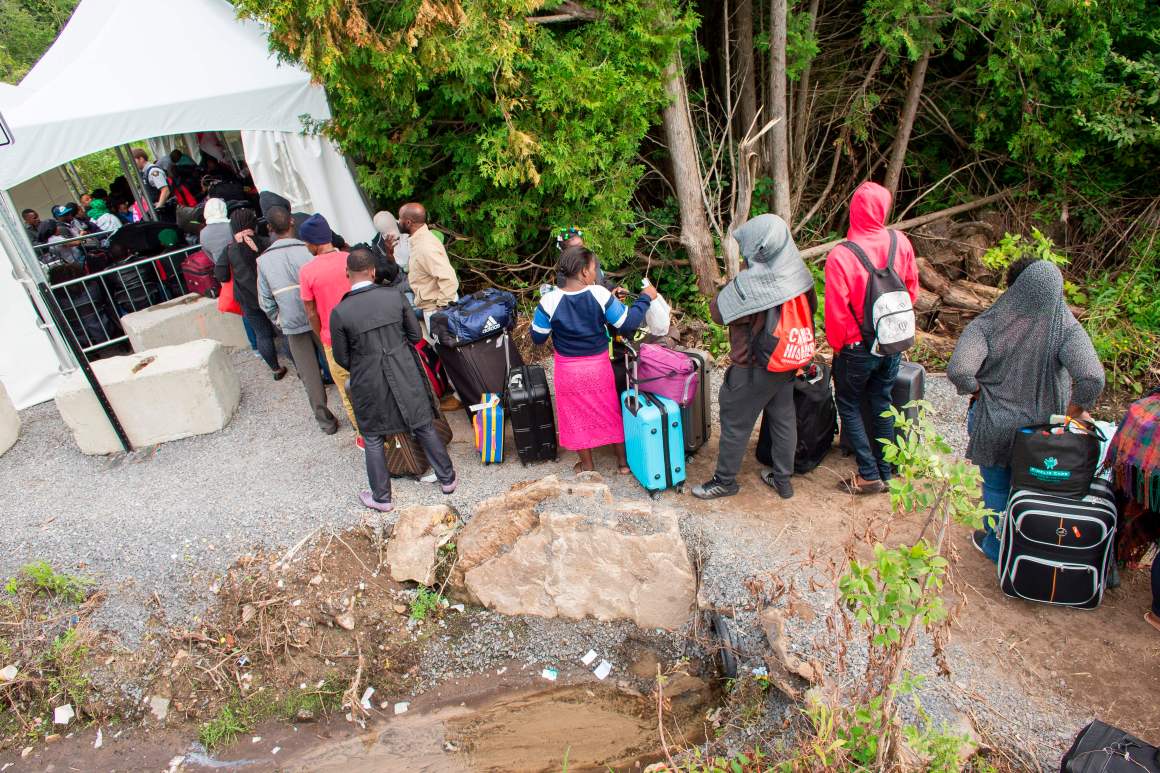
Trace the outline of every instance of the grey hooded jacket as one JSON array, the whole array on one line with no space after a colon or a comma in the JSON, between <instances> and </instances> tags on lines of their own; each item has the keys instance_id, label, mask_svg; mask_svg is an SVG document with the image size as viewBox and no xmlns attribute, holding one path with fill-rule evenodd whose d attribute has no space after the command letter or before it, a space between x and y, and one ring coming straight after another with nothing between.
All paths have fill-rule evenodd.
<instances>
[{"instance_id":1,"label":"grey hooded jacket","mask_svg":"<svg viewBox=\"0 0 1160 773\"><path fill-rule=\"evenodd\" d=\"M284 238L273 242L261 256L258 262L258 292L260 306L269 318L287 335L310 332L311 328L299 290L299 272L301 267L313 259L304 242L294 238Z\"/></svg>"}]
</instances>

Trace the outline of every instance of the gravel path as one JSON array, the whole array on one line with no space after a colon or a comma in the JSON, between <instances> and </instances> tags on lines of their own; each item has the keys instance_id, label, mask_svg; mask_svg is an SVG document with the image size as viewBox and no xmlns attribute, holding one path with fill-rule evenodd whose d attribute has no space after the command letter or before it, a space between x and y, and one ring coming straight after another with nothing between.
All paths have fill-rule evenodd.
<instances>
[{"instance_id":1,"label":"gravel path","mask_svg":"<svg viewBox=\"0 0 1160 773\"><path fill-rule=\"evenodd\" d=\"M133 646L147 631L155 593L170 624L186 622L208 604L211 579L254 546L288 546L323 524L345 529L369 515L354 497L365 481L361 454L347 425L332 437L317 431L296 377L273 383L264 366L246 351L232 357L242 379L243 401L230 425L222 432L165 444L151 452L108 458L81 455L51 402L23 412L24 429L19 443L0 459L0 485L19 494L0 504L6 548L0 555L0 576L11 574L26 562L39 559L95 577L110 594L96 621ZM775 577L796 588L800 599L820 613L808 623L792 617L787 629L794 652L816 656L826 642L825 611L833 604L831 585L804 562L800 547L810 531L809 518L780 530L754 528L759 511L743 519L693 508L682 529L707 554L701 598L721 607L738 606L735 622L754 667L765 647L753 613L742 608L753 600L745 580L760 576ZM644 638L651 650L676 655L681 637L637 630L632 625L516 619L482 611L455 638L434 636L423 661L422 682L433 685L449 676L484 671L501 662L524 661L527 668L570 663L591 646L625 666L627 641ZM1057 707L1043 706L997 678L991 666L952 646L953 681L933 678L923 693L924 708L936 719L950 721L968 710L1003 737L1044 738L1043 766L1058 759L1056 749L1074 734L1076 722L1060 719ZM457 434L451 450L462 480L458 493L445 499L434 486L398 480L394 497L399 505L447 501L465 515L482 499L508 489L515 482L571 472L572 458L524 469L514 458L497 467L482 467L474 457L463 412L450 417ZM965 449L965 403L940 374L926 380L936 425L957 451ZM643 497L635 482L612 474L613 459L597 458L617 499ZM773 703L764 721L737 736L738 742L776 728L786 707ZM711 451L691 463L691 484L711 473ZM925 642L917 648L916 669L932 676L936 671ZM849 649L850 674L858 674L865 647L854 641ZM693 500L666 493L664 502L684 509ZM808 514L809 495L792 500ZM711 373L711 388L716 392L722 372ZM811 576L824 588L810 590Z\"/></svg>"}]
</instances>

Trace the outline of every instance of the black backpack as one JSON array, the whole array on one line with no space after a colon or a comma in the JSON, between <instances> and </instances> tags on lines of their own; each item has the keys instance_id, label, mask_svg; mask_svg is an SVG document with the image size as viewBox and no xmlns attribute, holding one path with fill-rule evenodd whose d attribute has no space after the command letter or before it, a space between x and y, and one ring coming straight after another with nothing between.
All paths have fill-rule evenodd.
<instances>
[{"instance_id":1,"label":"black backpack","mask_svg":"<svg viewBox=\"0 0 1160 773\"><path fill-rule=\"evenodd\" d=\"M857 257L868 274L861 326L863 343L872 354L882 356L902 353L915 344L916 318L909 292L905 284L893 268L897 245L897 235L895 231L889 230L890 244L887 263L884 268L876 268L862 249L854 241L846 241L841 244Z\"/></svg>"},{"instance_id":2,"label":"black backpack","mask_svg":"<svg viewBox=\"0 0 1160 773\"><path fill-rule=\"evenodd\" d=\"M1144 741L1098 720L1094 720L1080 732L1072 746L1061 761L1060 773L1160 773L1160 750Z\"/></svg>"},{"instance_id":3,"label":"black backpack","mask_svg":"<svg viewBox=\"0 0 1160 773\"><path fill-rule=\"evenodd\" d=\"M797 376L794 383L794 401L797 429L797 442L793 466L794 474L805 474L819 466L832 446L838 427L836 407L831 387L830 367L822 363L812 363L804 374ZM755 456L759 463L768 466L772 465L772 440L763 415Z\"/></svg>"}]
</instances>

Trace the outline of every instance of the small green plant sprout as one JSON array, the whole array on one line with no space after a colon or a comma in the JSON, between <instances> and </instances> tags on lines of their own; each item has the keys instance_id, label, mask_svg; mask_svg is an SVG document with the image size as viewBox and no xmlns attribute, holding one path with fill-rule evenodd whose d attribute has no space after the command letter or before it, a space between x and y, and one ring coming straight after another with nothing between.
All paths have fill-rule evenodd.
<instances>
[{"instance_id":1,"label":"small green plant sprout","mask_svg":"<svg viewBox=\"0 0 1160 773\"><path fill-rule=\"evenodd\" d=\"M251 725L243 715L242 711L231 704L224 705L216 717L200 726L198 734L199 741L210 752L232 744L242 734L250 731Z\"/></svg>"},{"instance_id":2,"label":"small green plant sprout","mask_svg":"<svg viewBox=\"0 0 1160 773\"><path fill-rule=\"evenodd\" d=\"M82 603L88 595L93 584L91 580L66 573L56 572L46 561L36 561L23 566L18 574L5 582L4 590L7 594L16 595L23 590L29 590L34 595L40 594L57 598L76 604Z\"/></svg>"},{"instance_id":3,"label":"small green plant sprout","mask_svg":"<svg viewBox=\"0 0 1160 773\"><path fill-rule=\"evenodd\" d=\"M410 606L410 619L417 621L423 621L441 608L444 598L435 590L425 587L420 587Z\"/></svg>"},{"instance_id":4,"label":"small green plant sprout","mask_svg":"<svg viewBox=\"0 0 1160 773\"><path fill-rule=\"evenodd\" d=\"M949 445L937 432L928 417L930 405L922 400L889 410L897 431L895 438L882 440L885 457L899 472L890 485L891 504L896 514L925 513L926 518L915 544L888 547L879 542L873 546L873 560L865 562L852 558L847 572L838 580L841 603L866 630L868 639L868 665L861 696L854 698L854 709L838 709L841 745L854 763L874 769L890 768L898 759L901 745L909 738L933 748L938 745L927 729L906 729L897 720L897 695L913 692L916 682L905 677L905 667L919 629L932 629L948 617L940 594L950 565L942 553L951 524L977 525L986 511L979 502L981 479L975 467L953 455ZM905 415L909 409L918 409L913 419Z\"/></svg>"}]
</instances>

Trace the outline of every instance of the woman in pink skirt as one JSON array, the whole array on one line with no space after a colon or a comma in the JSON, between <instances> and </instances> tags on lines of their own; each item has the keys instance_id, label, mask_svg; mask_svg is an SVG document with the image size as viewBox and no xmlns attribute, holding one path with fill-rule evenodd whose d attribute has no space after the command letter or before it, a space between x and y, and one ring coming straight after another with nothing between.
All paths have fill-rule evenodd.
<instances>
[{"instance_id":1,"label":"woman in pink skirt","mask_svg":"<svg viewBox=\"0 0 1160 773\"><path fill-rule=\"evenodd\" d=\"M631 307L627 307L614 297L610 291L595 283L598 275L596 255L582 246L571 246L561 253L558 272L565 280L560 289L549 292L542 298L533 318L532 339L538 345L545 343L550 335L555 349L554 380L560 443L563 447L577 452L580 460L576 467L577 472L594 470L592 449L614 444L621 474L629 473L625 455L622 416L608 349L608 325L623 335L631 334L642 322L656 291L652 286L647 286Z\"/></svg>"}]
</instances>

